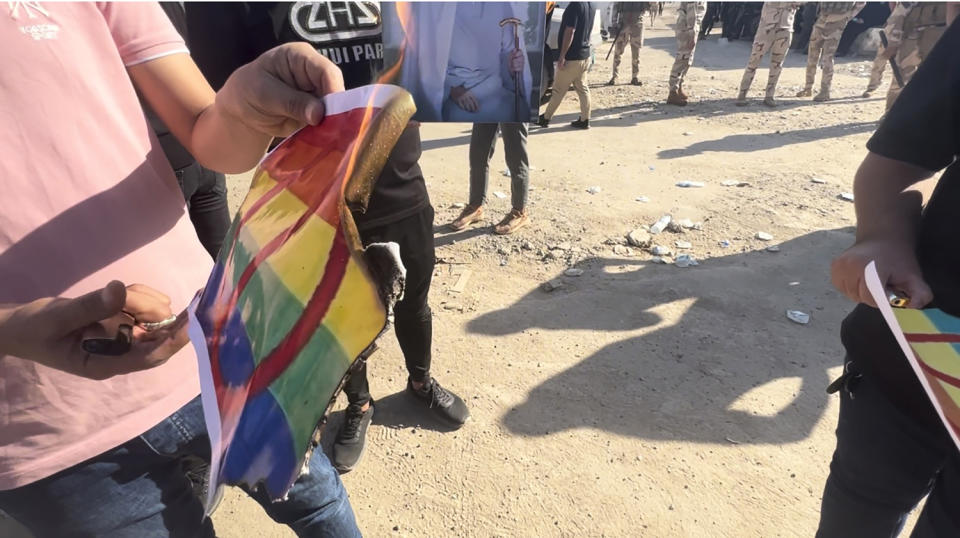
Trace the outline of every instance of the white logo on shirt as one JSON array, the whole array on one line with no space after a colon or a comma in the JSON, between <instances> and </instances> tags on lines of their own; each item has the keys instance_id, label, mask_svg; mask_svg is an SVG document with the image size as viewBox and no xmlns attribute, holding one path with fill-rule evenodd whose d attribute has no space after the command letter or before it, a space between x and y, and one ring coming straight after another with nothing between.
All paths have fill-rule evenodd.
<instances>
[{"instance_id":1,"label":"white logo on shirt","mask_svg":"<svg viewBox=\"0 0 960 538\"><path fill-rule=\"evenodd\" d=\"M11 17L16 20L20 18L21 12L25 14L28 19L38 19L42 16L48 19L53 19L47 9L40 5L39 1L12 1L7 2ZM39 23L37 24L28 24L20 27L21 32L31 37L35 40L51 40L57 38L60 28L58 25L50 23Z\"/></svg>"}]
</instances>

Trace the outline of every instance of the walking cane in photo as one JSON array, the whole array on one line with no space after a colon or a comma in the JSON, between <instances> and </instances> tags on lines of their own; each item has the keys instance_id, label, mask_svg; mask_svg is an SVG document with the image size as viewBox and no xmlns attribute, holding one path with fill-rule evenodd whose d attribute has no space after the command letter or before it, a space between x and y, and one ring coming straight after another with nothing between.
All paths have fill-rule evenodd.
<instances>
[{"instance_id":1,"label":"walking cane in photo","mask_svg":"<svg viewBox=\"0 0 960 538\"><path fill-rule=\"evenodd\" d=\"M514 80L515 102L515 119L518 120L522 119L521 112L524 108L523 104L525 100L523 84L522 71L519 73L510 73ZM519 39L519 26L523 23L519 18L510 17L502 20L499 24L501 28L509 24L513 24L514 44L514 51L521 51Z\"/></svg>"}]
</instances>

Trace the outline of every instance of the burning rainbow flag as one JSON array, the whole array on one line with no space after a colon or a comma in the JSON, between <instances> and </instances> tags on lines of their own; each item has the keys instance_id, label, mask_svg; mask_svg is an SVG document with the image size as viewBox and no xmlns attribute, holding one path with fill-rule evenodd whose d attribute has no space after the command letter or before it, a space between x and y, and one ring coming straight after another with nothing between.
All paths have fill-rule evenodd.
<instances>
[{"instance_id":1,"label":"burning rainbow flag","mask_svg":"<svg viewBox=\"0 0 960 538\"><path fill-rule=\"evenodd\" d=\"M886 291L877 274L875 263L871 262L865 269L865 281L870 292L924 389L956 446L960 450L960 319L937 309L892 308L889 304Z\"/></svg>"},{"instance_id":2,"label":"burning rainbow flag","mask_svg":"<svg viewBox=\"0 0 960 538\"><path fill-rule=\"evenodd\" d=\"M373 85L325 97L326 117L320 125L303 129L282 143L261 162L208 282L191 310L191 338L199 356L204 409L212 446L210 500L223 483L264 487L272 499L282 498L297 479L314 446L317 432L345 377L359 357L364 359L387 326L390 308L402 292L403 271L395 244L362 246L350 208L365 208L374 184L393 147L415 109L410 94L395 86Z\"/></svg>"}]
</instances>

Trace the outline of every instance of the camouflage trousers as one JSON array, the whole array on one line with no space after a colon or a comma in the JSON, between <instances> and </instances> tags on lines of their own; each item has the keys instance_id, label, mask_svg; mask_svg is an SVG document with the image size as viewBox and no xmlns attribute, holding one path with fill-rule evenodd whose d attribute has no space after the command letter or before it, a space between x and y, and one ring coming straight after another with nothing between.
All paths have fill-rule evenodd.
<instances>
[{"instance_id":1,"label":"camouflage trousers","mask_svg":"<svg viewBox=\"0 0 960 538\"><path fill-rule=\"evenodd\" d=\"M741 81L740 90L740 95L745 96L749 90L754 78L755 73L767 51L770 51L771 61L765 95L767 97L774 97L778 81L782 71L782 64L788 52L792 37L792 33L790 29L780 28L766 31L759 30L755 37L750 57Z\"/></svg>"},{"instance_id":2,"label":"camouflage trousers","mask_svg":"<svg viewBox=\"0 0 960 538\"><path fill-rule=\"evenodd\" d=\"M669 88L671 92L677 91L682 84L686 74L692 65L701 22L705 11L705 5L701 7L701 3L696 3L695 7L691 6L679 15L675 29L677 42L677 52L674 64L671 70L669 82ZM682 2L683 5L694 4L690 2Z\"/></svg>"},{"instance_id":3,"label":"camouflage trousers","mask_svg":"<svg viewBox=\"0 0 960 538\"><path fill-rule=\"evenodd\" d=\"M814 85L818 61L822 69L821 92L829 92L834 74L834 57L844 30L849 20L845 18L838 20L828 20L818 19L815 24L810 37L807 57L805 90L811 90Z\"/></svg>"},{"instance_id":4,"label":"camouflage trousers","mask_svg":"<svg viewBox=\"0 0 960 538\"><path fill-rule=\"evenodd\" d=\"M638 23L625 26L618 34L614 46L614 55L612 69L612 75L615 80L618 76L622 57L628 43L631 47L632 61L631 65L633 78L637 78L639 71L639 49L643 46L644 30L642 18Z\"/></svg>"},{"instance_id":5,"label":"camouflage trousers","mask_svg":"<svg viewBox=\"0 0 960 538\"><path fill-rule=\"evenodd\" d=\"M876 54L871 71L870 77L866 91L871 92L875 91L881 84L886 67L889 62L890 58L896 54L898 46L894 45L885 47L881 45Z\"/></svg>"},{"instance_id":6,"label":"camouflage trousers","mask_svg":"<svg viewBox=\"0 0 960 538\"><path fill-rule=\"evenodd\" d=\"M930 53L946 29L946 26L932 26L905 35L896 53L896 62L901 72L904 84L908 84L922 62ZM902 88L895 79L891 84L887 94L886 109L889 110L898 97Z\"/></svg>"}]
</instances>

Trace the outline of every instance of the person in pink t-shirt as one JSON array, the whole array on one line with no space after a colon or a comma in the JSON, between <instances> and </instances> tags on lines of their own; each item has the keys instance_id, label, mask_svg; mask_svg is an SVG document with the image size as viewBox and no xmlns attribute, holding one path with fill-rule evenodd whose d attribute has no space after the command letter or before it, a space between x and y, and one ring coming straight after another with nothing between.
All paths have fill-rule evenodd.
<instances>
[{"instance_id":1,"label":"person in pink t-shirt","mask_svg":"<svg viewBox=\"0 0 960 538\"><path fill-rule=\"evenodd\" d=\"M274 48L234 73L219 93L214 93L192 61L181 40L157 3L41 3L33 1L0 4L0 269L0 507L39 536L212 536L214 531L180 466L186 458L210 459L209 444L200 406L196 357L187 344L184 309L206 279L212 264L192 228L178 184L139 105L138 92L202 166L224 173L244 172L256 164L272 139L323 119L322 95L344 89L337 67L303 43ZM262 494L252 493L274 520L289 525L301 536L359 536L344 487L321 451L316 451L308 471L284 502L270 503ZM134 324L130 349L119 357L87 353L81 344L85 339L114 336L120 324Z\"/></svg>"}]
</instances>

